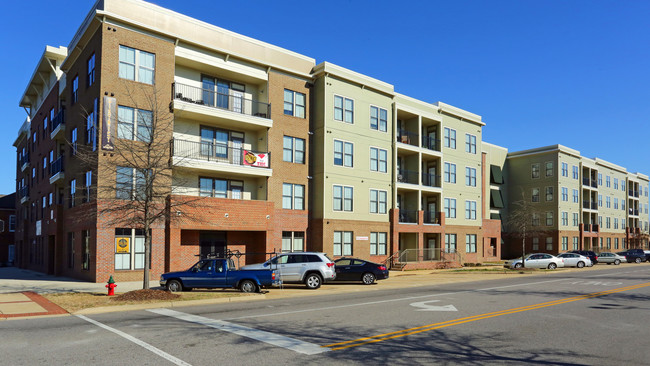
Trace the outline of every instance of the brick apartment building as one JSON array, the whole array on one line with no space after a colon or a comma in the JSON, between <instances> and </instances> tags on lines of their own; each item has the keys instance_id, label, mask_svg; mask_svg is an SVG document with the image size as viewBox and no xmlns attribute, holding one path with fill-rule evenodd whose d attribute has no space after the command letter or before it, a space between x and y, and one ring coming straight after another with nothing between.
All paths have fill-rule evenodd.
<instances>
[{"instance_id":1,"label":"brick apartment building","mask_svg":"<svg viewBox=\"0 0 650 366\"><path fill-rule=\"evenodd\" d=\"M114 217L105 211L139 190L143 172L127 164L114 149L120 142L140 146L154 139L167 143L163 156L172 168L172 175L155 183L168 190L168 215L152 227L151 278L155 280L160 273L189 267L199 255L234 250L248 253L245 263L261 262L270 251L324 251L331 257L352 256L414 268L500 260L502 255L501 220L508 214L508 189L516 178L510 175L508 150L482 141L482 117L444 103L426 103L395 92L392 85L327 62L316 64L314 59L219 28L146 2L135 0L98 0L67 47L46 47L19 103L30 114L20 128L14 144L17 150L16 259L20 267L102 283L112 274L117 281L142 279L144 263L144 228L114 224ZM157 119L174 121L153 137L146 134ZM639 175L629 187L647 190L647 178ZM648 217L638 216L638 227Z\"/></svg>"}]
</instances>

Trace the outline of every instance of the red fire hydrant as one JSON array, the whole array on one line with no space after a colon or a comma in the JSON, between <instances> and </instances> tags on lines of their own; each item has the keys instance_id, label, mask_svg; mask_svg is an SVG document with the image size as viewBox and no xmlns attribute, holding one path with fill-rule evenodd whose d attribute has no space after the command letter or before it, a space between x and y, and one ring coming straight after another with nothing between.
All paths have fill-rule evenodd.
<instances>
[{"instance_id":1,"label":"red fire hydrant","mask_svg":"<svg viewBox=\"0 0 650 366\"><path fill-rule=\"evenodd\" d=\"M114 294L114 288L118 285L116 285L112 275L111 275L108 281L108 284L104 287L108 288L108 296L113 296Z\"/></svg>"}]
</instances>

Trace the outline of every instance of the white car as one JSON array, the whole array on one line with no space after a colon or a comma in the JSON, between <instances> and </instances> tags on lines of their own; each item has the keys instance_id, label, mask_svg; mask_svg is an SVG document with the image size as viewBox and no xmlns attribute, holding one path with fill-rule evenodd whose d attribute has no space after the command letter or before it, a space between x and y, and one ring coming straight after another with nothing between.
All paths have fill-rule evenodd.
<instances>
[{"instance_id":1,"label":"white car","mask_svg":"<svg viewBox=\"0 0 650 366\"><path fill-rule=\"evenodd\" d=\"M613 263L614 265L618 265L621 263L626 263L627 261L626 257L619 255L615 253L607 252L603 252L599 254L598 255L598 261L602 263L606 263L609 265Z\"/></svg>"},{"instance_id":2,"label":"white car","mask_svg":"<svg viewBox=\"0 0 650 366\"><path fill-rule=\"evenodd\" d=\"M584 256L576 253L562 253L557 256L558 258L562 258L564 262L564 267L573 267L582 268L586 266L592 267L593 264L589 257Z\"/></svg>"},{"instance_id":3,"label":"white car","mask_svg":"<svg viewBox=\"0 0 650 366\"><path fill-rule=\"evenodd\" d=\"M525 268L533 268L554 269L564 267L564 263L562 258L559 258L549 254L543 253L533 253L525 257ZM504 267L507 268L522 268L522 262L521 258L518 258L505 262Z\"/></svg>"}]
</instances>

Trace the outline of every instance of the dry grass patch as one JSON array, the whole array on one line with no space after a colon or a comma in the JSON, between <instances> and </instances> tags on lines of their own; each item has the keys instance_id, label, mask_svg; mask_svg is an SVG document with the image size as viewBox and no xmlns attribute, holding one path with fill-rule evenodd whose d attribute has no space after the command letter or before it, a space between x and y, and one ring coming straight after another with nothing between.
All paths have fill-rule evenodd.
<instances>
[{"instance_id":1,"label":"dry grass patch","mask_svg":"<svg viewBox=\"0 0 650 366\"><path fill-rule=\"evenodd\" d=\"M44 295L48 300L63 308L69 312L77 311L82 309L98 307L153 303L162 302L213 299L219 298L234 297L245 295L238 291L230 290L201 290L176 294L161 290L136 290L114 296L108 296L104 293L76 293L50 294Z\"/></svg>"}]
</instances>

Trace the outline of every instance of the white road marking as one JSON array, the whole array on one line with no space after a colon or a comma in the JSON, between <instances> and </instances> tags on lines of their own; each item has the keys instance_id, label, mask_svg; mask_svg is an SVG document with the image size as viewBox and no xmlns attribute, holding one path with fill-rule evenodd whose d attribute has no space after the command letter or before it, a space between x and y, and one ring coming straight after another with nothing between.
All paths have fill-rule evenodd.
<instances>
[{"instance_id":1,"label":"white road marking","mask_svg":"<svg viewBox=\"0 0 650 366\"><path fill-rule=\"evenodd\" d=\"M604 286L615 286L620 285L623 283L621 282L610 282L590 281L574 281L576 282L571 282L568 284L577 285L585 285Z\"/></svg>"},{"instance_id":2,"label":"white road marking","mask_svg":"<svg viewBox=\"0 0 650 366\"><path fill-rule=\"evenodd\" d=\"M447 305L441 306L429 305L429 303L439 302L441 300L428 300L430 301L416 302L409 304L411 306L421 308L416 310L418 311L459 311L452 305Z\"/></svg>"},{"instance_id":3,"label":"white road marking","mask_svg":"<svg viewBox=\"0 0 650 366\"><path fill-rule=\"evenodd\" d=\"M114 333L144 348L177 365L182 366L190 366L192 365L171 355L155 347L128 334L99 322L92 319L88 318L83 315L75 315L78 317L97 326Z\"/></svg>"},{"instance_id":4,"label":"white road marking","mask_svg":"<svg viewBox=\"0 0 650 366\"><path fill-rule=\"evenodd\" d=\"M307 342L273 333L219 320L212 319L204 317L185 313L169 309L162 308L160 309L150 309L147 311L162 315L173 317L178 319L211 327L216 329L252 339L294 351L295 352L310 355L318 354L329 351L330 349L316 344Z\"/></svg>"}]
</instances>

